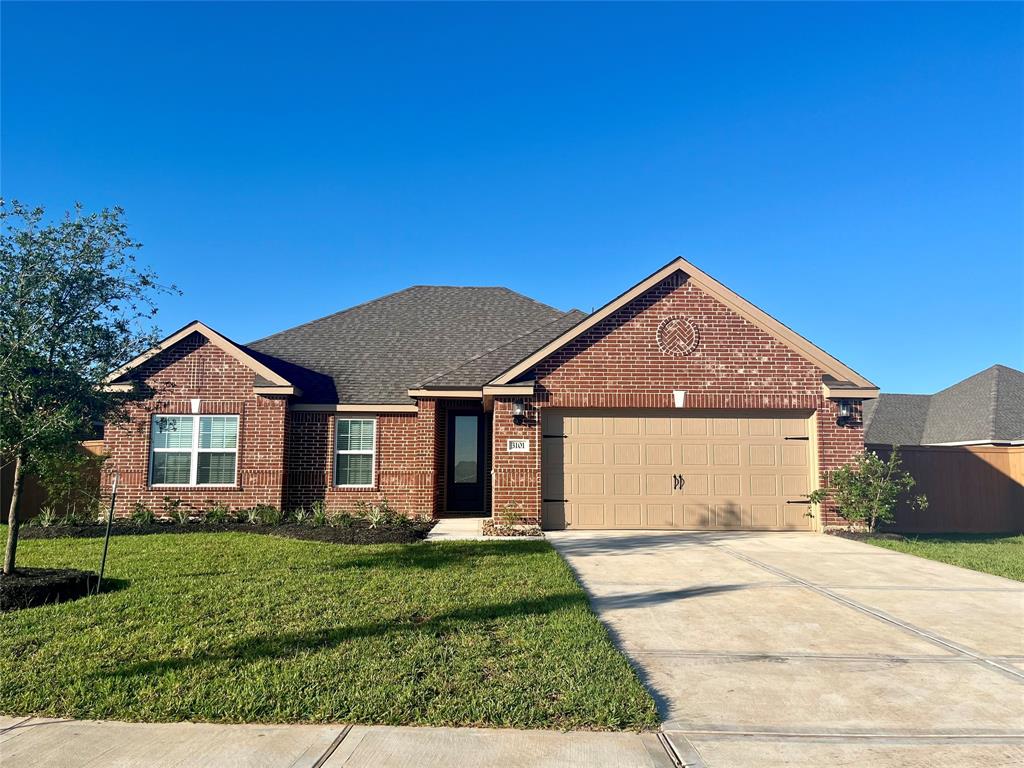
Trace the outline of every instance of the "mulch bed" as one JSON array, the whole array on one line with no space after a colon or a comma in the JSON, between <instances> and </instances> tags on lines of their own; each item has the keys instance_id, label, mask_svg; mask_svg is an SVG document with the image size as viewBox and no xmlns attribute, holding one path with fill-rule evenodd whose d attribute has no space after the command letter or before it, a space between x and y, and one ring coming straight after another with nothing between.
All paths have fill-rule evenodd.
<instances>
[{"instance_id":1,"label":"mulch bed","mask_svg":"<svg viewBox=\"0 0 1024 768\"><path fill-rule=\"evenodd\" d=\"M424 539L435 522L417 522L401 526L384 526L373 528L364 520L354 520L350 526L329 526L313 527L308 525L286 524L275 526L266 526L243 523L195 523L182 525L174 523L156 523L144 525L116 521L111 530L111 536L235 532L281 536L297 539L341 544L411 543ZM86 524L85 525L29 526L22 527L18 536L22 539L97 538L105 536L105 524Z\"/></svg>"},{"instance_id":2,"label":"mulch bed","mask_svg":"<svg viewBox=\"0 0 1024 768\"><path fill-rule=\"evenodd\" d=\"M902 541L906 539L902 534L887 532L879 532L871 533L863 531L830 530L826 532L830 535L857 541L878 540Z\"/></svg>"},{"instance_id":3,"label":"mulch bed","mask_svg":"<svg viewBox=\"0 0 1024 768\"><path fill-rule=\"evenodd\" d=\"M543 533L539 526L533 525L505 525L497 524L492 520L484 520L482 524L482 532L484 536L503 537L543 537Z\"/></svg>"},{"instance_id":4,"label":"mulch bed","mask_svg":"<svg viewBox=\"0 0 1024 768\"><path fill-rule=\"evenodd\" d=\"M86 596L95 585L97 578L96 573L70 569L27 568L17 568L12 575L0 575L0 612L75 599Z\"/></svg>"}]
</instances>

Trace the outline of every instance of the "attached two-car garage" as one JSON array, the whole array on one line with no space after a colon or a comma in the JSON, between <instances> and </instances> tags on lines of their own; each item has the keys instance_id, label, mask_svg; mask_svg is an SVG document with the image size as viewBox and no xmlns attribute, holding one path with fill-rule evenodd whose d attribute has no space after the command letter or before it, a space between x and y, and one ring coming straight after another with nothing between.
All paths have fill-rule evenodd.
<instances>
[{"instance_id":1,"label":"attached two-car garage","mask_svg":"<svg viewBox=\"0 0 1024 768\"><path fill-rule=\"evenodd\" d=\"M542 423L542 488L544 528L552 529L584 529L588 528L716 530L810 530L812 526L807 500L812 469L810 412L781 411L691 412L619 409L547 411Z\"/></svg>"}]
</instances>

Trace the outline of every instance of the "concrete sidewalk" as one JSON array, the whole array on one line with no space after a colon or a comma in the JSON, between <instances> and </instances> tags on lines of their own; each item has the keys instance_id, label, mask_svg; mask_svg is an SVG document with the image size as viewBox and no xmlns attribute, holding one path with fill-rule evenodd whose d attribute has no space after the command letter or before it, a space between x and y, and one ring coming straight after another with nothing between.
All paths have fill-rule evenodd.
<instances>
[{"instance_id":1,"label":"concrete sidewalk","mask_svg":"<svg viewBox=\"0 0 1024 768\"><path fill-rule=\"evenodd\" d=\"M467 768L535 766L557 768L671 768L679 764L660 734L533 731L466 728L429 728L323 725L236 725L177 723L151 724L0 717L0 764L5 768L124 768L135 766L154 768L437 768L452 766Z\"/></svg>"}]
</instances>

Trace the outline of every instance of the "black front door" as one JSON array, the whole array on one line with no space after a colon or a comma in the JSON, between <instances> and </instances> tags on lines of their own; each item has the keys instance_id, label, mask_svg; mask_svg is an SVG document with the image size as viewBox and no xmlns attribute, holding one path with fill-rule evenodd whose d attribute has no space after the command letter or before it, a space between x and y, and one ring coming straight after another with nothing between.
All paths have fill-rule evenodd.
<instances>
[{"instance_id":1,"label":"black front door","mask_svg":"<svg viewBox=\"0 0 1024 768\"><path fill-rule=\"evenodd\" d=\"M446 502L447 512L484 512L484 442L482 413L476 411L449 410L447 425Z\"/></svg>"}]
</instances>

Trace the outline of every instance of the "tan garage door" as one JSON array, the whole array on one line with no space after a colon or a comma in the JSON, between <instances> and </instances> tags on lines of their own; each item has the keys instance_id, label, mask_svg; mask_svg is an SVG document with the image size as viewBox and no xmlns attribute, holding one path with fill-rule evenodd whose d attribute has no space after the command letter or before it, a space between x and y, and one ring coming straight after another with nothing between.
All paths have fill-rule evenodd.
<instances>
[{"instance_id":1,"label":"tan garage door","mask_svg":"<svg viewBox=\"0 0 1024 768\"><path fill-rule=\"evenodd\" d=\"M806 496L809 491L810 465L809 412L691 412L684 416L675 411L579 410L545 412L543 423L543 511L545 528L594 529L604 528L721 530L725 529L810 530Z\"/></svg>"}]
</instances>

